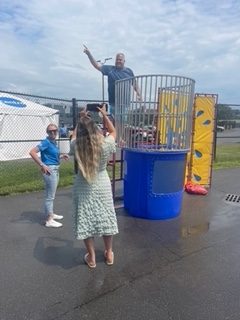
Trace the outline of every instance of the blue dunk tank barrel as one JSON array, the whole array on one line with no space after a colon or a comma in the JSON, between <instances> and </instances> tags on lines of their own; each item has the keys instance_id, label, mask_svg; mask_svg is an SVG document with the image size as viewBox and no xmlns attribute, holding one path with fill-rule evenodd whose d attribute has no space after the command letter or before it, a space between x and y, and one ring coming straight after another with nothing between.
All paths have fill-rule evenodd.
<instances>
[{"instance_id":1,"label":"blue dunk tank barrel","mask_svg":"<svg viewBox=\"0 0 240 320\"><path fill-rule=\"evenodd\" d=\"M166 75L146 75L117 81L115 85L115 94L116 106L115 121L117 132L117 143L124 151L124 206L128 213L135 217L150 219L166 219L173 218L179 215L181 211L185 176L187 154L190 149L194 87L195 81L187 77Z\"/></svg>"}]
</instances>

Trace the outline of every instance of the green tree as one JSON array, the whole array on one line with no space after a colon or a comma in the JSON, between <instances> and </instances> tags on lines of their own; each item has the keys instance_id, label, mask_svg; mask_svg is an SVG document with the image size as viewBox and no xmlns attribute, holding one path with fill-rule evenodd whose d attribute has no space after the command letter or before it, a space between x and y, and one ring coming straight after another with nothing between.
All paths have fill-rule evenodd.
<instances>
[{"instance_id":1,"label":"green tree","mask_svg":"<svg viewBox=\"0 0 240 320\"><path fill-rule=\"evenodd\" d=\"M232 112L233 110L233 115L234 119L240 119L240 110L238 109L233 109Z\"/></svg>"},{"instance_id":2,"label":"green tree","mask_svg":"<svg viewBox=\"0 0 240 320\"><path fill-rule=\"evenodd\" d=\"M229 120L234 119L235 115L234 110L233 110L227 105L221 104L217 104L217 121L222 120Z\"/></svg>"}]
</instances>

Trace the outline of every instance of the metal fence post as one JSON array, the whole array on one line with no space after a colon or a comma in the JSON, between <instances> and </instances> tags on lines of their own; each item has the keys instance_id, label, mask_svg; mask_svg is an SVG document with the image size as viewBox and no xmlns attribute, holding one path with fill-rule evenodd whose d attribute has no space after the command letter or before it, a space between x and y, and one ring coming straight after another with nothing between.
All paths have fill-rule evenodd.
<instances>
[{"instance_id":1,"label":"metal fence post","mask_svg":"<svg viewBox=\"0 0 240 320\"><path fill-rule=\"evenodd\" d=\"M72 98L73 115L73 126L74 130L77 124L77 103L76 98ZM78 170L78 166L77 162L75 158L75 155L74 158L74 170L77 175Z\"/></svg>"},{"instance_id":2,"label":"metal fence post","mask_svg":"<svg viewBox=\"0 0 240 320\"><path fill-rule=\"evenodd\" d=\"M75 128L77 120L77 103L76 98L72 98L72 102L73 114L73 118L72 122L73 124L73 128Z\"/></svg>"}]
</instances>

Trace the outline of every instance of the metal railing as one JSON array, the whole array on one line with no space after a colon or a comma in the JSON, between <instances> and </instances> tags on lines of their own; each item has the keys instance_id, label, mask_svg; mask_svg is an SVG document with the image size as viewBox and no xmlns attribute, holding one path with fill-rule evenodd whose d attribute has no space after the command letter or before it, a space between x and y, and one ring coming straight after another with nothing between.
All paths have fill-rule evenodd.
<instances>
[{"instance_id":1,"label":"metal railing","mask_svg":"<svg viewBox=\"0 0 240 320\"><path fill-rule=\"evenodd\" d=\"M190 149L190 144L192 121L192 113L195 81L186 77L171 75L145 75L116 81L116 109L115 120L117 131L118 145L127 148L145 150L154 150L163 151Z\"/></svg>"}]
</instances>

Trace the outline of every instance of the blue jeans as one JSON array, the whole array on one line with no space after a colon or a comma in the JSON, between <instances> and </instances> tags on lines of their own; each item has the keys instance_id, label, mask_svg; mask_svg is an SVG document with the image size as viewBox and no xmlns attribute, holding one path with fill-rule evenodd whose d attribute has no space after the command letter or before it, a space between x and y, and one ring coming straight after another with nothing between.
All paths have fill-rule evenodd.
<instances>
[{"instance_id":1,"label":"blue jeans","mask_svg":"<svg viewBox=\"0 0 240 320\"><path fill-rule=\"evenodd\" d=\"M44 174L43 173L43 177L45 185L45 193L44 210L46 218L51 214L53 214L53 206L56 192L59 180L59 165L48 165L49 170L50 168L51 173L50 175Z\"/></svg>"}]
</instances>

